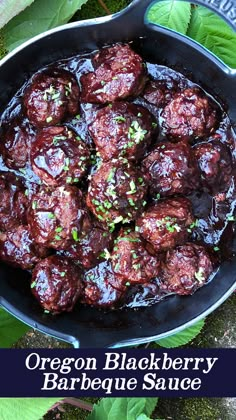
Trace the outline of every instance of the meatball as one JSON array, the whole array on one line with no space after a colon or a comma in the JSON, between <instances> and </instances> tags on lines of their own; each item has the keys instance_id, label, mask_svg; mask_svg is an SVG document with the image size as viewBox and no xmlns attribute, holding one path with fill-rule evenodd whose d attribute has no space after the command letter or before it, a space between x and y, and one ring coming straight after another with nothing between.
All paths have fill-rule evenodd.
<instances>
[{"instance_id":1,"label":"meatball","mask_svg":"<svg viewBox=\"0 0 236 420\"><path fill-rule=\"evenodd\" d=\"M70 184L77 183L85 173L89 163L90 153L87 147L80 138L80 137L66 127L55 126L53 127L46 128L39 132L32 147L31 154L31 162L33 170L44 183L50 186L54 186L67 183Z\"/></svg>"},{"instance_id":2,"label":"meatball","mask_svg":"<svg viewBox=\"0 0 236 420\"><path fill-rule=\"evenodd\" d=\"M228 187L232 176L232 161L231 157L230 152L227 146L223 144L216 140L217 141L206 142L199 144L193 149L198 162L199 168L201 172L201 178L204 185L212 190L223 191Z\"/></svg>"},{"instance_id":3,"label":"meatball","mask_svg":"<svg viewBox=\"0 0 236 420\"><path fill-rule=\"evenodd\" d=\"M155 257L150 255L145 248L143 243L138 234L130 229L122 229L118 237L115 242L115 246L111 255L111 259L112 267L117 278L123 283L127 285L131 285L139 283L143 283L147 282L156 276L159 271L159 260Z\"/></svg>"},{"instance_id":4,"label":"meatball","mask_svg":"<svg viewBox=\"0 0 236 420\"><path fill-rule=\"evenodd\" d=\"M40 72L35 74L26 88L23 99L26 114L30 122L37 128L55 125L59 123L66 118L67 115L74 115L78 112L79 86L73 74L63 69L49 69L46 71Z\"/></svg>"},{"instance_id":5,"label":"meatball","mask_svg":"<svg viewBox=\"0 0 236 420\"><path fill-rule=\"evenodd\" d=\"M136 228L140 233L140 234L148 243L148 250L150 251L161 252L182 244L188 239L188 232L194 224L194 220L192 212L192 207L190 201L186 198L179 197L181 198L166 199L157 204L151 206L137 219Z\"/></svg>"},{"instance_id":6,"label":"meatball","mask_svg":"<svg viewBox=\"0 0 236 420\"><path fill-rule=\"evenodd\" d=\"M77 242L73 241L67 249L63 254L77 263L81 264L84 268L89 269L96 265L104 259L111 248L113 244L113 237L111 233L96 226L92 226L87 232L81 234L79 239Z\"/></svg>"},{"instance_id":7,"label":"meatball","mask_svg":"<svg viewBox=\"0 0 236 420\"><path fill-rule=\"evenodd\" d=\"M112 269L111 265L107 262L103 262L98 265L85 273L84 280L85 287L84 288L84 293L82 301L84 303L98 307L109 308L114 308L116 304L120 301L126 289L116 277Z\"/></svg>"},{"instance_id":8,"label":"meatball","mask_svg":"<svg viewBox=\"0 0 236 420\"><path fill-rule=\"evenodd\" d=\"M179 294L180 295L184 295L193 294L197 289L205 284L213 270L213 266L210 258L204 247L193 243L186 243L185 245L179 246L175 249L168 251L165 262L163 263L162 270L162 278L163 282L161 285L162 290Z\"/></svg>"},{"instance_id":9,"label":"meatball","mask_svg":"<svg viewBox=\"0 0 236 420\"><path fill-rule=\"evenodd\" d=\"M174 94L180 90L179 84L178 84L177 80L171 79L172 78L167 78L163 80L150 80L146 85L145 89L143 93L143 97L150 103L160 108L164 107L173 98Z\"/></svg>"},{"instance_id":10,"label":"meatball","mask_svg":"<svg viewBox=\"0 0 236 420\"><path fill-rule=\"evenodd\" d=\"M28 202L27 191L24 187L22 183L18 180L11 174L6 174L2 173L0 176L0 230L9 230L13 227L20 224L27 224L26 215L26 211L28 207Z\"/></svg>"},{"instance_id":11,"label":"meatball","mask_svg":"<svg viewBox=\"0 0 236 420\"><path fill-rule=\"evenodd\" d=\"M142 170L147 181L150 186L151 194L159 193L163 196L167 196L177 194L187 194L193 190L198 189L200 178L196 160L193 152L190 146L182 142L175 144L168 142L164 143L161 143L146 157L142 163Z\"/></svg>"},{"instance_id":12,"label":"meatball","mask_svg":"<svg viewBox=\"0 0 236 420\"><path fill-rule=\"evenodd\" d=\"M31 288L33 294L45 310L53 313L54 314L58 314L65 311L69 313L73 309L75 304L82 293L83 286L82 281L82 276L79 268L66 258L60 257L53 255L43 260L37 264L32 273Z\"/></svg>"},{"instance_id":13,"label":"meatball","mask_svg":"<svg viewBox=\"0 0 236 420\"><path fill-rule=\"evenodd\" d=\"M36 243L56 249L66 249L66 247L70 245L71 240L78 241L80 233L86 230L90 224L89 218L83 202L82 192L74 186L62 186L54 189L46 188L41 188L40 191L32 196L31 204L28 211L27 218L31 233Z\"/></svg>"},{"instance_id":14,"label":"meatball","mask_svg":"<svg viewBox=\"0 0 236 420\"><path fill-rule=\"evenodd\" d=\"M111 158L126 157L129 159L133 160L141 158L144 154L151 141L151 136L153 128L154 118L147 109L137 105L124 102L119 102L103 108L97 112L95 119L89 126L89 130L92 137L101 156L105 160L110 160Z\"/></svg>"},{"instance_id":15,"label":"meatball","mask_svg":"<svg viewBox=\"0 0 236 420\"><path fill-rule=\"evenodd\" d=\"M23 122L16 119L11 121L7 124L3 126L0 145L0 151L3 157L5 163L8 167L12 169L16 169L23 168L29 160L29 156L30 152L31 144L34 139L34 133L30 126Z\"/></svg>"},{"instance_id":16,"label":"meatball","mask_svg":"<svg viewBox=\"0 0 236 420\"><path fill-rule=\"evenodd\" d=\"M24 269L32 269L37 262L42 258L48 255L48 250L41 246L37 245L33 242L32 237L29 230L27 226L14 226L10 231L4 232L0 232L0 259L5 262L17 267Z\"/></svg>"},{"instance_id":17,"label":"meatball","mask_svg":"<svg viewBox=\"0 0 236 420\"><path fill-rule=\"evenodd\" d=\"M186 140L190 140L207 136L213 132L217 125L218 114L219 110L217 108L215 103L199 88L195 87L196 88L189 88L175 95L172 100L168 103L161 113L162 127L163 134L175 141Z\"/></svg>"},{"instance_id":18,"label":"meatball","mask_svg":"<svg viewBox=\"0 0 236 420\"><path fill-rule=\"evenodd\" d=\"M93 62L95 69L94 71L83 75L80 80L82 87L82 101L93 103L103 103L114 102L115 100L124 99L133 96L138 96L142 90L146 82L146 72L144 64L141 57L132 50L129 45L117 44L113 46L104 48L97 53L94 57Z\"/></svg>"},{"instance_id":19,"label":"meatball","mask_svg":"<svg viewBox=\"0 0 236 420\"><path fill-rule=\"evenodd\" d=\"M139 171L127 163L122 165L120 161L114 161L103 163L92 177L89 185L86 202L88 207L98 219L111 227L114 227L116 223L122 222L123 223L133 220L141 210L146 203L144 200L147 188L143 181L143 177L139 177Z\"/></svg>"}]
</instances>

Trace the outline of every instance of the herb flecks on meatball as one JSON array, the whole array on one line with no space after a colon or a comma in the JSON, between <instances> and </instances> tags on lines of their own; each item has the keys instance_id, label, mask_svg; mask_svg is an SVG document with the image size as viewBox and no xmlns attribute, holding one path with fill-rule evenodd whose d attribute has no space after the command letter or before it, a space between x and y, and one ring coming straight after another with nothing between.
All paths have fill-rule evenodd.
<instances>
[{"instance_id":1,"label":"herb flecks on meatball","mask_svg":"<svg viewBox=\"0 0 236 420\"><path fill-rule=\"evenodd\" d=\"M38 263L34 269L32 274L31 287L32 292L46 312L50 312L54 314L58 314L65 311L68 312L72 311L76 302L81 295L83 286L82 281L82 274L78 267L74 265L71 261L66 258L60 257L54 255L47 258Z\"/></svg>"},{"instance_id":2,"label":"herb flecks on meatball","mask_svg":"<svg viewBox=\"0 0 236 420\"><path fill-rule=\"evenodd\" d=\"M174 141L191 140L208 136L213 133L217 126L218 114L219 110L213 100L209 97L198 87L185 89L181 92L176 94L163 110L161 116L162 123L161 123L163 134Z\"/></svg>"},{"instance_id":3,"label":"herb flecks on meatball","mask_svg":"<svg viewBox=\"0 0 236 420\"><path fill-rule=\"evenodd\" d=\"M180 295L184 295L193 294L196 290L204 285L208 281L209 277L213 271L213 266L210 258L204 247L193 243L186 243L185 245L179 246L176 248L167 252L166 258L162 265L162 275L163 283L161 284L161 288L166 291L176 293Z\"/></svg>"},{"instance_id":4,"label":"herb flecks on meatball","mask_svg":"<svg viewBox=\"0 0 236 420\"><path fill-rule=\"evenodd\" d=\"M76 263L82 265L84 268L89 269L95 266L100 262L105 260L106 255L106 251L108 252L112 248L113 242L113 237L112 233L97 226L92 226L87 232L82 232L79 236L77 241L72 241L63 254L64 255L72 260Z\"/></svg>"},{"instance_id":5,"label":"herb flecks on meatball","mask_svg":"<svg viewBox=\"0 0 236 420\"><path fill-rule=\"evenodd\" d=\"M26 88L23 99L26 114L30 122L37 128L50 126L58 124L68 116L72 116L77 114L79 106L79 87L74 75L68 71L60 69L47 70L35 74Z\"/></svg>"},{"instance_id":6,"label":"herb flecks on meatball","mask_svg":"<svg viewBox=\"0 0 236 420\"><path fill-rule=\"evenodd\" d=\"M215 192L225 191L229 185L232 178L232 161L231 157L230 152L227 146L216 140L215 141L205 142L196 145L193 150L195 154L199 167L201 174L201 179L204 186Z\"/></svg>"},{"instance_id":7,"label":"herb flecks on meatball","mask_svg":"<svg viewBox=\"0 0 236 420\"><path fill-rule=\"evenodd\" d=\"M86 230L90 224L89 218L83 202L83 194L77 187L71 186L62 186L54 189L43 187L37 194L33 195L30 207L29 208L27 217L31 233L36 243L56 249L66 249L66 247L70 245L71 240L78 241L80 233Z\"/></svg>"},{"instance_id":8,"label":"herb flecks on meatball","mask_svg":"<svg viewBox=\"0 0 236 420\"><path fill-rule=\"evenodd\" d=\"M102 49L94 56L93 61L95 69L94 71L83 75L80 80L82 85L82 101L93 103L107 103L122 99L139 95L145 85L146 79L146 72L144 64L141 57L132 50L129 45L116 44L116 45L110 47L106 47Z\"/></svg>"},{"instance_id":9,"label":"herb flecks on meatball","mask_svg":"<svg viewBox=\"0 0 236 420\"><path fill-rule=\"evenodd\" d=\"M120 161L111 161L109 162L102 163L96 173L92 176L88 190L86 202L88 207L99 220L112 228L114 228L117 223L125 223L135 219L137 215L141 212L146 203L145 198L147 188L139 172L135 167L128 163L122 165Z\"/></svg>"},{"instance_id":10,"label":"herb flecks on meatball","mask_svg":"<svg viewBox=\"0 0 236 420\"><path fill-rule=\"evenodd\" d=\"M113 269L116 276L123 283L126 285L130 285L140 283L144 283L149 281L153 278L156 277L159 271L159 267L160 263L157 257L150 255L145 248L143 242L137 232L135 232L130 229L122 229L119 234L119 235L115 241L115 245L111 254L111 260Z\"/></svg>"},{"instance_id":11,"label":"herb flecks on meatball","mask_svg":"<svg viewBox=\"0 0 236 420\"><path fill-rule=\"evenodd\" d=\"M34 243L32 236L28 227L20 225L13 227L9 231L5 232L0 232L0 259L14 266L22 268L27 270L32 269L35 265L42 258L48 256L48 250L45 248Z\"/></svg>"},{"instance_id":12,"label":"herb flecks on meatball","mask_svg":"<svg viewBox=\"0 0 236 420\"><path fill-rule=\"evenodd\" d=\"M156 125L153 115L146 109L137 105L124 102L117 102L98 111L94 120L89 126L90 133L103 160L109 160L112 158L126 157L130 160L139 159L143 157L151 141L151 136Z\"/></svg>"},{"instance_id":13,"label":"herb flecks on meatball","mask_svg":"<svg viewBox=\"0 0 236 420\"><path fill-rule=\"evenodd\" d=\"M44 183L50 186L55 186L65 184L71 184L78 183L81 178L85 175L89 164L90 152L79 136L71 130L66 127L60 126L56 126L43 129L38 134L31 150L31 161L33 170Z\"/></svg>"},{"instance_id":14,"label":"herb flecks on meatball","mask_svg":"<svg viewBox=\"0 0 236 420\"><path fill-rule=\"evenodd\" d=\"M188 235L191 230L190 226L194 226L194 220L191 203L187 198L179 198L167 199L149 207L137 220L136 225L136 229L140 234L148 243L148 249L158 252L166 251L171 248L184 243L188 239Z\"/></svg>"},{"instance_id":15,"label":"herb flecks on meatball","mask_svg":"<svg viewBox=\"0 0 236 420\"><path fill-rule=\"evenodd\" d=\"M157 145L155 149L142 161L142 170L149 185L151 194L159 193L163 196L166 196L178 194L187 194L193 190L198 189L200 182L200 177L197 162L191 147L182 142L175 144L168 142L164 142Z\"/></svg>"}]
</instances>

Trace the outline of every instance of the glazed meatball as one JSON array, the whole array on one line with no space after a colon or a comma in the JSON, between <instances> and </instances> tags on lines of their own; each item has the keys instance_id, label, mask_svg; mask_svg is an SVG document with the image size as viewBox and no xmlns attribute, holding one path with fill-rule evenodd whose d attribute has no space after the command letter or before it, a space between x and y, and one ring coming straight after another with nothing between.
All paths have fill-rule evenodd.
<instances>
[{"instance_id":1,"label":"glazed meatball","mask_svg":"<svg viewBox=\"0 0 236 420\"><path fill-rule=\"evenodd\" d=\"M35 244L33 240L29 230L27 226L14 226L10 231L4 232L0 232L0 259L5 262L17 267L24 269L32 269L37 262L42 258L48 255L48 250L41 246Z\"/></svg>"},{"instance_id":2,"label":"glazed meatball","mask_svg":"<svg viewBox=\"0 0 236 420\"><path fill-rule=\"evenodd\" d=\"M123 283L127 285L131 285L139 283L143 283L147 282L156 276L159 271L159 260L155 257L150 255L145 248L143 243L138 234L130 229L122 229L115 242L115 246L111 255L111 259L112 267L116 277Z\"/></svg>"},{"instance_id":3,"label":"glazed meatball","mask_svg":"<svg viewBox=\"0 0 236 420\"><path fill-rule=\"evenodd\" d=\"M91 226L91 229L84 233L81 233L79 240L77 242L73 241L67 249L63 254L77 263L81 264L84 268L89 269L93 267L105 259L106 255L112 247L113 243L113 235L108 231L96 226Z\"/></svg>"},{"instance_id":4,"label":"glazed meatball","mask_svg":"<svg viewBox=\"0 0 236 420\"><path fill-rule=\"evenodd\" d=\"M166 196L178 194L186 194L198 188L200 179L199 172L194 154L190 146L182 142L175 144L168 142L161 143L146 157L142 163L142 168L145 178L149 185L151 194L159 193L163 196Z\"/></svg>"},{"instance_id":5,"label":"glazed meatball","mask_svg":"<svg viewBox=\"0 0 236 420\"><path fill-rule=\"evenodd\" d=\"M32 273L31 288L33 294L45 311L51 312L54 314L58 314L62 312L71 312L75 304L82 293L83 284L82 283L82 276L79 268L66 258L60 257L53 255L43 260L37 264Z\"/></svg>"},{"instance_id":6,"label":"glazed meatball","mask_svg":"<svg viewBox=\"0 0 236 420\"><path fill-rule=\"evenodd\" d=\"M151 206L138 218L136 223L137 227L136 228L140 233L140 234L148 243L148 249L150 251L161 252L182 244L188 239L188 230L192 231L190 227L193 225L194 221L191 204L187 198L181 198L166 199L157 204Z\"/></svg>"},{"instance_id":7,"label":"glazed meatball","mask_svg":"<svg viewBox=\"0 0 236 420\"><path fill-rule=\"evenodd\" d=\"M168 251L165 261L162 268L163 272L162 276L163 280L161 287L164 290L181 295L193 294L197 289L205 284L213 270L213 266L210 258L204 247L193 243L186 243L185 245L179 246L175 249Z\"/></svg>"},{"instance_id":8,"label":"glazed meatball","mask_svg":"<svg viewBox=\"0 0 236 420\"><path fill-rule=\"evenodd\" d=\"M26 211L28 206L28 202L27 191L21 182L15 178L13 174L6 174L2 173L0 176L0 230L9 230L13 227L20 224L27 224L26 215Z\"/></svg>"},{"instance_id":9,"label":"glazed meatball","mask_svg":"<svg viewBox=\"0 0 236 420\"><path fill-rule=\"evenodd\" d=\"M150 103L160 108L164 107L172 99L176 92L180 90L177 80L171 79L172 78L168 78L164 80L150 80L146 85L145 89L143 93L143 97Z\"/></svg>"},{"instance_id":10,"label":"glazed meatball","mask_svg":"<svg viewBox=\"0 0 236 420\"><path fill-rule=\"evenodd\" d=\"M39 132L33 145L31 152L31 161L32 167L37 176L46 184L50 186L55 186L63 184L70 184L77 183L83 176L88 168L90 153L87 147L83 142L80 137L66 127L61 127L58 126L46 128Z\"/></svg>"},{"instance_id":11,"label":"glazed meatball","mask_svg":"<svg viewBox=\"0 0 236 420\"><path fill-rule=\"evenodd\" d=\"M39 192L33 195L27 216L28 222L32 236L36 243L56 249L66 249L66 247L70 245L71 240L78 241L80 232L86 230L90 224L89 218L83 202L82 192L74 186L62 186L54 189L46 188L41 188Z\"/></svg>"},{"instance_id":12,"label":"glazed meatball","mask_svg":"<svg viewBox=\"0 0 236 420\"><path fill-rule=\"evenodd\" d=\"M85 273L84 280L85 287L84 288L84 293L82 301L84 303L98 307L107 308L114 308L121 299L126 289L116 277L113 271L111 266L107 261L98 265Z\"/></svg>"},{"instance_id":13,"label":"glazed meatball","mask_svg":"<svg viewBox=\"0 0 236 420\"><path fill-rule=\"evenodd\" d=\"M1 134L0 151L3 157L5 163L8 167L12 169L16 169L23 168L29 160L29 157L31 145L34 138L34 133L31 127L23 122L16 119L4 126Z\"/></svg>"},{"instance_id":14,"label":"glazed meatball","mask_svg":"<svg viewBox=\"0 0 236 420\"><path fill-rule=\"evenodd\" d=\"M230 152L227 146L216 140L210 142L206 142L199 144L193 149L198 162L199 168L201 172L201 178L204 185L212 190L223 191L228 187L232 176L232 161L231 157Z\"/></svg>"},{"instance_id":15,"label":"glazed meatball","mask_svg":"<svg viewBox=\"0 0 236 420\"><path fill-rule=\"evenodd\" d=\"M196 87L197 88L188 88L181 92L176 94L163 110L161 114L162 125L162 131L166 136L175 141L186 140L190 140L207 136L213 132L217 125L218 113L219 111L211 98L206 95L202 90Z\"/></svg>"},{"instance_id":16,"label":"glazed meatball","mask_svg":"<svg viewBox=\"0 0 236 420\"><path fill-rule=\"evenodd\" d=\"M59 123L67 117L65 116L75 115L78 111L79 87L73 74L65 70L59 69L52 70L48 70L35 74L26 88L23 99L26 114L30 122L37 128L55 125Z\"/></svg>"},{"instance_id":17,"label":"glazed meatball","mask_svg":"<svg viewBox=\"0 0 236 420\"><path fill-rule=\"evenodd\" d=\"M138 96L144 87L146 80L146 72L144 64L141 57L137 54L127 45L117 44L113 46L104 48L97 53L94 57L93 62L95 69L94 71L83 75L80 80L82 85L82 99L84 102L97 103L103 103L113 102L120 99L124 99L133 96Z\"/></svg>"},{"instance_id":18,"label":"glazed meatball","mask_svg":"<svg viewBox=\"0 0 236 420\"><path fill-rule=\"evenodd\" d=\"M150 114L148 110L140 106L124 102L119 102L101 109L97 113L94 121L89 126L90 133L103 160L109 160L112 158L125 157L132 160L138 159L143 156L147 148L150 144L154 121L154 117Z\"/></svg>"},{"instance_id":19,"label":"glazed meatball","mask_svg":"<svg viewBox=\"0 0 236 420\"><path fill-rule=\"evenodd\" d=\"M147 189L142 177L139 177L139 171L129 164L124 164L122 165L120 161L114 161L103 163L92 177L88 190L86 202L88 207L99 220L110 226L114 226L115 224L120 222L124 223L133 220L141 210L146 203L144 199Z\"/></svg>"}]
</instances>

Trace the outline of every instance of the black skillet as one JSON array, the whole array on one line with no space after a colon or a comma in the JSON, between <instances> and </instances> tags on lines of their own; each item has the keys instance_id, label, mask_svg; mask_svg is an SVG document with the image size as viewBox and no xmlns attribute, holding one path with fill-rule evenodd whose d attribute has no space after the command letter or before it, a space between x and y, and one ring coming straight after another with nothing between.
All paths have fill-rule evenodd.
<instances>
[{"instance_id":1,"label":"black skillet","mask_svg":"<svg viewBox=\"0 0 236 420\"><path fill-rule=\"evenodd\" d=\"M4 110L9 100L33 72L54 61L77 54L83 51L91 51L106 44L122 41L138 40L139 50L144 59L191 72L193 80L214 95L221 98L226 105L233 125L236 123L236 71L227 67L212 54L195 42L175 32L146 22L144 17L151 0L134 0L125 10L112 16L65 25L42 34L27 42L6 57L0 64L0 113ZM32 297L27 282L27 273L2 265L0 269L0 304L11 313L34 328L71 343L76 347L115 347L143 343L175 333L193 324L217 308L236 288L236 256L233 260L223 263L213 281L199 290L192 296L172 296L151 307L143 308L137 312L132 310L104 313L92 308L79 308L71 313L55 316L43 314ZM201 0L195 3L207 5L221 15L232 27L236 29L236 4L226 7L224 1L215 2Z\"/></svg>"}]
</instances>

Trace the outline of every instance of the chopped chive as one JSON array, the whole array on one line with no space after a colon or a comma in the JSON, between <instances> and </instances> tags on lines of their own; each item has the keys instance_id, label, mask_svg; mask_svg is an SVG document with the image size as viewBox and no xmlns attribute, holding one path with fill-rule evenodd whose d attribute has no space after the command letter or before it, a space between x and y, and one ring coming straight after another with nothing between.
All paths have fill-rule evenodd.
<instances>
[{"instance_id":1,"label":"chopped chive","mask_svg":"<svg viewBox=\"0 0 236 420\"><path fill-rule=\"evenodd\" d=\"M55 219L55 217L54 213L51 212L47 214L47 217L50 219Z\"/></svg>"},{"instance_id":2,"label":"chopped chive","mask_svg":"<svg viewBox=\"0 0 236 420\"><path fill-rule=\"evenodd\" d=\"M72 231L72 237L74 241L78 242L79 241L78 232L76 228L73 228Z\"/></svg>"},{"instance_id":3,"label":"chopped chive","mask_svg":"<svg viewBox=\"0 0 236 420\"><path fill-rule=\"evenodd\" d=\"M31 283L31 288L34 288L36 285L36 281L35 281Z\"/></svg>"},{"instance_id":4,"label":"chopped chive","mask_svg":"<svg viewBox=\"0 0 236 420\"><path fill-rule=\"evenodd\" d=\"M50 116L46 118L46 122L49 123L53 120L52 116Z\"/></svg>"},{"instance_id":5,"label":"chopped chive","mask_svg":"<svg viewBox=\"0 0 236 420\"><path fill-rule=\"evenodd\" d=\"M63 277L66 275L66 272L64 271L60 273L60 276Z\"/></svg>"},{"instance_id":6,"label":"chopped chive","mask_svg":"<svg viewBox=\"0 0 236 420\"><path fill-rule=\"evenodd\" d=\"M60 233L63 229L64 228L60 226L56 228L55 231L55 232Z\"/></svg>"},{"instance_id":7,"label":"chopped chive","mask_svg":"<svg viewBox=\"0 0 236 420\"><path fill-rule=\"evenodd\" d=\"M32 209L34 209L34 211L37 207L37 201L33 201L32 204Z\"/></svg>"}]
</instances>

